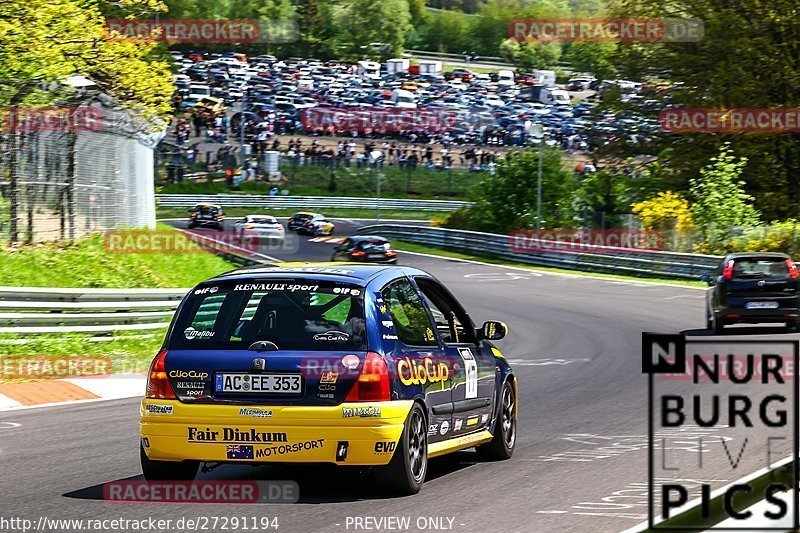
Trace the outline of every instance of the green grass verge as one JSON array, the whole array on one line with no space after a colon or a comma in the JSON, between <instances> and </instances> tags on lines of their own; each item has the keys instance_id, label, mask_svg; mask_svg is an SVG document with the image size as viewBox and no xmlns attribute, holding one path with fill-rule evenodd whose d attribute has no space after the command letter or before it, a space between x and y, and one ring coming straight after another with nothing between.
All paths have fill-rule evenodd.
<instances>
[{"instance_id":1,"label":"green grass verge","mask_svg":"<svg viewBox=\"0 0 800 533\"><path fill-rule=\"evenodd\" d=\"M692 287L707 287L705 283L700 281L680 280L650 277L641 277L590 272L577 270L562 269L517 262L476 254L466 254L462 252L402 241L393 240L392 243L397 250L403 251L423 253L458 259L475 260L493 264L518 267L530 270L585 276L601 277L613 280L642 281L662 283Z\"/></svg>"},{"instance_id":2,"label":"green grass verge","mask_svg":"<svg viewBox=\"0 0 800 533\"><path fill-rule=\"evenodd\" d=\"M0 249L0 286L69 287L88 288L157 288L190 287L203 280L236 267L237 266L211 253L174 254L154 253L113 253L106 249L103 235L96 234L71 243L65 242L40 244L11 248ZM159 224L156 231L176 231L166 224Z\"/></svg>"},{"instance_id":3,"label":"green grass verge","mask_svg":"<svg viewBox=\"0 0 800 533\"><path fill-rule=\"evenodd\" d=\"M472 190L479 182L483 174L459 170L448 171L419 168L410 173L395 166L385 166L381 183L382 196L388 198L440 199L457 200L466 200ZM377 177L375 170L367 168L340 167L334 171L320 165L307 165L301 166L283 165L281 169L288 182L278 188L288 190L291 196L339 196L374 197L376 193ZM232 193L267 194L274 185L261 182L243 182L234 192L228 189L219 175L214 175L215 181L201 180L185 181L180 184L164 184L159 186L156 192L162 194L205 194Z\"/></svg>"},{"instance_id":4,"label":"green grass verge","mask_svg":"<svg viewBox=\"0 0 800 533\"><path fill-rule=\"evenodd\" d=\"M78 358L82 359L105 358L111 361L111 373L146 373L153 358L162 344L166 331L166 327L162 330L154 330L146 332L123 332L116 334L112 340L98 342L91 340L91 335L76 335L60 334L21 336L6 334L0 336L0 360L6 373L0 374L0 382L17 382L53 378L82 376L48 376L17 374L14 370L19 362L24 368L33 361L52 360L62 360L66 358ZM6 341L24 339L28 341L23 344L12 343Z\"/></svg>"},{"instance_id":5,"label":"green grass verge","mask_svg":"<svg viewBox=\"0 0 800 533\"><path fill-rule=\"evenodd\" d=\"M254 214L268 214L278 217L289 217L299 211L308 210L317 211L312 204L302 209L271 209L267 210L247 207L223 209L227 218L236 218ZM402 220L429 220L434 217L443 218L448 212L429 211L388 210L381 209L381 220L395 219ZM352 218L375 219L376 213L374 209L365 209L325 208L318 211L329 218ZM188 220L188 209L165 207L158 207L157 212L158 219L166 219L175 218Z\"/></svg>"}]
</instances>

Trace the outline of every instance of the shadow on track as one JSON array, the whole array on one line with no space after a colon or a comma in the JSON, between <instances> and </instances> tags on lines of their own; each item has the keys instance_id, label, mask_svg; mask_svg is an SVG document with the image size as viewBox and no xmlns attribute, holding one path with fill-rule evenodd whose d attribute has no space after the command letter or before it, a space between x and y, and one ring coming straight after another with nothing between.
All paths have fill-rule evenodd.
<instances>
[{"instance_id":1,"label":"shadow on track","mask_svg":"<svg viewBox=\"0 0 800 533\"><path fill-rule=\"evenodd\" d=\"M327 503L339 503L369 500L377 500L396 497L383 491L377 483L371 470L352 467L338 467L334 465L322 464L318 465L224 465L208 473L199 473L197 480L294 480L300 485L300 498L298 503L314 504ZM475 465L481 461L475 452L461 451L445 457L430 460L426 483ZM104 500L104 483L64 493L62 497L86 500ZM144 476L138 475L110 481L112 483L126 481L142 481ZM181 502L162 502L171 504Z\"/></svg>"}]
</instances>

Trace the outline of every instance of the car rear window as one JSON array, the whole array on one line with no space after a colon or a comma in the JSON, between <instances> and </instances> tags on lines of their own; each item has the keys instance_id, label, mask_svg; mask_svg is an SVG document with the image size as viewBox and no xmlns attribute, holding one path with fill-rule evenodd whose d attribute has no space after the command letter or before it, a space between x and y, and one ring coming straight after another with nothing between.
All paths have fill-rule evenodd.
<instances>
[{"instance_id":1,"label":"car rear window","mask_svg":"<svg viewBox=\"0 0 800 533\"><path fill-rule=\"evenodd\" d=\"M219 212L219 209L215 207L203 206L201 206L194 209L199 212L201 215L216 214Z\"/></svg>"},{"instance_id":2,"label":"car rear window","mask_svg":"<svg viewBox=\"0 0 800 533\"><path fill-rule=\"evenodd\" d=\"M733 279L739 279L785 278L789 276L789 269L785 258L778 258L740 258L734 260L733 271Z\"/></svg>"},{"instance_id":3,"label":"car rear window","mask_svg":"<svg viewBox=\"0 0 800 533\"><path fill-rule=\"evenodd\" d=\"M366 345L363 294L363 289L356 285L301 279L253 279L230 281L198 286L188 298L176 319L169 347L175 349L246 349L255 341L271 341L283 350L305 350L314 351L337 350L364 350Z\"/></svg>"}]
</instances>

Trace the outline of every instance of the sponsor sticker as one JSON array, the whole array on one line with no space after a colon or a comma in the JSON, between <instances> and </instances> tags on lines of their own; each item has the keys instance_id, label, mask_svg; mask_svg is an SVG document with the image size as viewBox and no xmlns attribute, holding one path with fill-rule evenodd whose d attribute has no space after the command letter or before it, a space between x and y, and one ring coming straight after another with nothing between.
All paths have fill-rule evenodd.
<instances>
[{"instance_id":1,"label":"sponsor sticker","mask_svg":"<svg viewBox=\"0 0 800 533\"><path fill-rule=\"evenodd\" d=\"M437 363L431 358L426 357L421 361L407 357L397 361L397 369L400 380L405 385L422 385L428 383L444 382L449 379L449 368L447 362L441 362Z\"/></svg>"},{"instance_id":2,"label":"sponsor sticker","mask_svg":"<svg viewBox=\"0 0 800 533\"><path fill-rule=\"evenodd\" d=\"M338 380L339 372L327 371L322 373L320 380L320 384L336 384Z\"/></svg>"},{"instance_id":3,"label":"sponsor sticker","mask_svg":"<svg viewBox=\"0 0 800 533\"><path fill-rule=\"evenodd\" d=\"M226 453L227 459L236 460L250 460L254 459L254 450L252 445L226 445Z\"/></svg>"},{"instance_id":4,"label":"sponsor sticker","mask_svg":"<svg viewBox=\"0 0 800 533\"><path fill-rule=\"evenodd\" d=\"M381 323L383 326L390 329L394 328L394 326L393 321L389 320L382 320Z\"/></svg>"},{"instance_id":5,"label":"sponsor sticker","mask_svg":"<svg viewBox=\"0 0 800 533\"><path fill-rule=\"evenodd\" d=\"M483 414L481 417L481 423L483 424L487 423L489 419L489 415L487 414Z\"/></svg>"},{"instance_id":6,"label":"sponsor sticker","mask_svg":"<svg viewBox=\"0 0 800 533\"><path fill-rule=\"evenodd\" d=\"M323 447L324 439L317 439L313 440L288 444L255 449L255 458L263 458L290 454L317 449Z\"/></svg>"},{"instance_id":7,"label":"sponsor sticker","mask_svg":"<svg viewBox=\"0 0 800 533\"><path fill-rule=\"evenodd\" d=\"M341 362L344 367L350 370L356 369L360 363L360 358L353 354L348 354L343 357Z\"/></svg>"},{"instance_id":8,"label":"sponsor sticker","mask_svg":"<svg viewBox=\"0 0 800 533\"><path fill-rule=\"evenodd\" d=\"M177 388L182 389L205 389L205 383L197 381L189 381L187 382L177 382Z\"/></svg>"},{"instance_id":9,"label":"sponsor sticker","mask_svg":"<svg viewBox=\"0 0 800 533\"><path fill-rule=\"evenodd\" d=\"M394 452L396 448L396 442L390 441L379 441L375 443L374 452L376 454L389 454Z\"/></svg>"},{"instance_id":10,"label":"sponsor sticker","mask_svg":"<svg viewBox=\"0 0 800 533\"><path fill-rule=\"evenodd\" d=\"M173 412L173 405L148 404L145 408L146 413L156 414L171 415Z\"/></svg>"},{"instance_id":11,"label":"sponsor sticker","mask_svg":"<svg viewBox=\"0 0 800 533\"><path fill-rule=\"evenodd\" d=\"M188 427L188 441L195 443L228 443L232 444L245 443L262 443L287 442L287 434L280 432L265 432L259 431L254 428L243 430L239 428L222 427L221 430L212 430L209 428Z\"/></svg>"},{"instance_id":12,"label":"sponsor sticker","mask_svg":"<svg viewBox=\"0 0 800 533\"><path fill-rule=\"evenodd\" d=\"M272 410L267 410L256 408L242 408L238 411L240 416L245 416L257 418L271 418L273 414Z\"/></svg>"},{"instance_id":13,"label":"sponsor sticker","mask_svg":"<svg viewBox=\"0 0 800 533\"><path fill-rule=\"evenodd\" d=\"M350 339L350 335L346 333L337 331L329 331L313 335L313 340L317 341L336 342L345 342Z\"/></svg>"},{"instance_id":14,"label":"sponsor sticker","mask_svg":"<svg viewBox=\"0 0 800 533\"><path fill-rule=\"evenodd\" d=\"M197 289L194 292L195 295L212 294L217 293L219 289L216 285L215 287L208 287Z\"/></svg>"},{"instance_id":15,"label":"sponsor sticker","mask_svg":"<svg viewBox=\"0 0 800 533\"><path fill-rule=\"evenodd\" d=\"M210 375L206 372L199 372L195 370L190 370L186 371L182 370L171 370L168 374L170 378L184 378L204 380Z\"/></svg>"},{"instance_id":16,"label":"sponsor sticker","mask_svg":"<svg viewBox=\"0 0 800 533\"><path fill-rule=\"evenodd\" d=\"M363 418L367 418L371 417L380 418L381 416L381 408L377 407L367 406L365 407L357 407L353 408L343 407L342 410L342 414L343 418L359 417Z\"/></svg>"},{"instance_id":17,"label":"sponsor sticker","mask_svg":"<svg viewBox=\"0 0 800 533\"><path fill-rule=\"evenodd\" d=\"M397 340L398 338L398 336L393 334L383 334L382 336L383 340Z\"/></svg>"},{"instance_id":18,"label":"sponsor sticker","mask_svg":"<svg viewBox=\"0 0 800 533\"><path fill-rule=\"evenodd\" d=\"M454 421L454 425L453 429L454 431L458 431L462 429L463 423L463 419L457 417Z\"/></svg>"},{"instance_id":19,"label":"sponsor sticker","mask_svg":"<svg viewBox=\"0 0 800 533\"><path fill-rule=\"evenodd\" d=\"M209 338L214 336L214 332L210 331L203 331L197 330L190 326L185 329L184 332L185 338L188 340L192 340L200 338Z\"/></svg>"},{"instance_id":20,"label":"sponsor sticker","mask_svg":"<svg viewBox=\"0 0 800 533\"><path fill-rule=\"evenodd\" d=\"M277 283L248 283L246 284L238 284L234 286L234 291L246 291L269 292L274 291L297 292L314 292L319 289L319 285L303 284Z\"/></svg>"},{"instance_id":21,"label":"sponsor sticker","mask_svg":"<svg viewBox=\"0 0 800 533\"><path fill-rule=\"evenodd\" d=\"M441 423L439 432L442 436L448 433L450 425L448 421L447 422L446 420Z\"/></svg>"},{"instance_id":22,"label":"sponsor sticker","mask_svg":"<svg viewBox=\"0 0 800 533\"><path fill-rule=\"evenodd\" d=\"M438 431L438 427L439 427L437 423L433 423L429 425L428 435L435 435Z\"/></svg>"}]
</instances>

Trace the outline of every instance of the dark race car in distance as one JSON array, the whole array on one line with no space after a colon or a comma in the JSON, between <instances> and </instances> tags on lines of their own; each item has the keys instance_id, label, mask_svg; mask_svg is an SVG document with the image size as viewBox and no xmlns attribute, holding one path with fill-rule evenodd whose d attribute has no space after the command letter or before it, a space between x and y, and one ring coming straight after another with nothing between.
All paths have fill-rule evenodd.
<instances>
[{"instance_id":1,"label":"dark race car in distance","mask_svg":"<svg viewBox=\"0 0 800 533\"><path fill-rule=\"evenodd\" d=\"M224 214L221 206L210 204L196 204L190 211L190 215L187 228L192 229L198 226L206 226L213 227L221 231L224 229Z\"/></svg>"},{"instance_id":2,"label":"dark race car in distance","mask_svg":"<svg viewBox=\"0 0 800 533\"><path fill-rule=\"evenodd\" d=\"M392 263L397 264L397 252L393 250L389 241L382 237L374 236L351 236L334 248L331 261Z\"/></svg>"},{"instance_id":3,"label":"dark race car in distance","mask_svg":"<svg viewBox=\"0 0 800 533\"><path fill-rule=\"evenodd\" d=\"M798 325L800 304L798 293L800 278L796 264L788 255L780 253L734 253L726 256L713 277L703 276L710 286L706 296L706 313L707 327L717 333L721 333L724 326L739 323L785 323L789 329L796 330Z\"/></svg>"}]
</instances>

